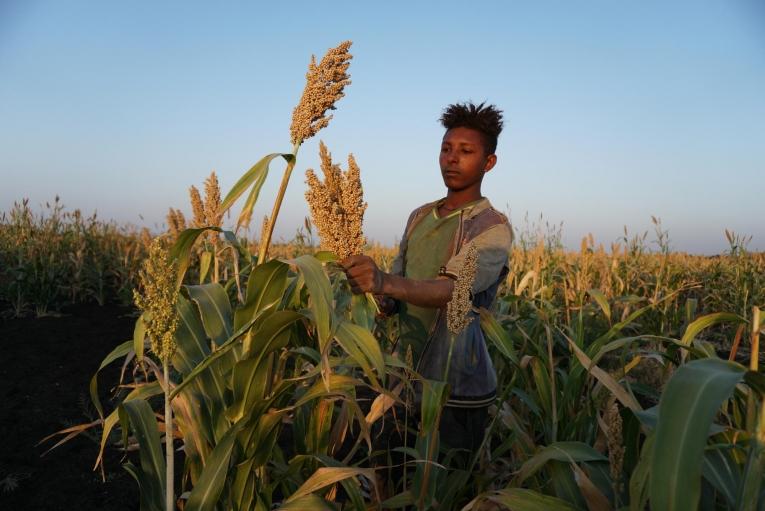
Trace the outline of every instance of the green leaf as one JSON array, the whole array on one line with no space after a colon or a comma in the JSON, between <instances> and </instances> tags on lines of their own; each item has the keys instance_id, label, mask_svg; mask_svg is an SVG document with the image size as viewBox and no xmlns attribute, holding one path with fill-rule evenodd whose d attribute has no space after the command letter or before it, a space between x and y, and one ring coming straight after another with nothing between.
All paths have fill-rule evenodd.
<instances>
[{"instance_id":1,"label":"green leaf","mask_svg":"<svg viewBox=\"0 0 765 511\"><path fill-rule=\"evenodd\" d=\"M610 324L611 321L611 310L610 306L606 297L600 290L596 289L589 289L588 293L596 302L603 312L607 319Z\"/></svg>"},{"instance_id":2,"label":"green leaf","mask_svg":"<svg viewBox=\"0 0 765 511\"><path fill-rule=\"evenodd\" d=\"M704 477L726 500L731 509L736 508L737 495L741 479L741 470L731 453L731 446L715 446L706 450L703 459L702 473Z\"/></svg>"},{"instance_id":3,"label":"green leaf","mask_svg":"<svg viewBox=\"0 0 765 511\"><path fill-rule=\"evenodd\" d=\"M176 269L177 273L176 289L180 289L187 270L190 263L191 251L198 237L207 230L222 231L217 227L202 227L200 228L186 229L180 233L176 241L170 250L170 254L173 260L175 260L177 265Z\"/></svg>"},{"instance_id":4,"label":"green leaf","mask_svg":"<svg viewBox=\"0 0 765 511\"><path fill-rule=\"evenodd\" d=\"M505 357L509 360L517 367L519 364L518 358L513 346L513 342L508 333L499 323L491 312L482 307L479 312L480 314L480 323L481 329L486 336Z\"/></svg>"},{"instance_id":5,"label":"green leaf","mask_svg":"<svg viewBox=\"0 0 765 511\"><path fill-rule=\"evenodd\" d=\"M634 411L642 410L642 408L633 395L626 390L610 375L605 371L593 363L592 361L582 349L578 347L574 341L566 337L571 347L582 366L604 385L623 405Z\"/></svg>"},{"instance_id":6,"label":"green leaf","mask_svg":"<svg viewBox=\"0 0 765 511\"><path fill-rule=\"evenodd\" d=\"M91 399L98 412L100 418L103 418L103 408L98 395L98 388L97 381L98 373L105 367L117 359L125 356L130 352L133 347L133 340L122 343L118 346L107 355L101 363L98 369L91 379L89 387Z\"/></svg>"},{"instance_id":7,"label":"green leaf","mask_svg":"<svg viewBox=\"0 0 765 511\"><path fill-rule=\"evenodd\" d=\"M195 511L207 511L215 509L217 503L225 483L229 467L229 461L237 434L241 428L240 424L235 424L223 436L207 459L200 477L196 482L187 501L186 508Z\"/></svg>"},{"instance_id":8,"label":"green leaf","mask_svg":"<svg viewBox=\"0 0 765 511\"><path fill-rule=\"evenodd\" d=\"M690 362L678 368L666 387L659 404L659 421L657 426L654 452L662 455L653 456L651 474L650 489L652 509L672 511L697 509L701 491L701 475L703 454L710 426L723 401L729 398L735 387L743 378L745 370L740 364L714 359L705 359Z\"/></svg>"},{"instance_id":9,"label":"green leaf","mask_svg":"<svg viewBox=\"0 0 765 511\"><path fill-rule=\"evenodd\" d=\"M268 173L268 168L271 161L280 156L289 162L294 156L290 154L273 153L264 157L252 166L237 182L228 193L221 203L220 212L225 213L244 192L248 188L253 184L253 190L257 189L259 191ZM257 199L258 192L251 192L245 207L251 211L252 207ZM239 216L241 221L242 215Z\"/></svg>"},{"instance_id":10,"label":"green leaf","mask_svg":"<svg viewBox=\"0 0 765 511\"><path fill-rule=\"evenodd\" d=\"M521 466L517 478L517 484L520 484L540 470L545 464L552 460L571 463L575 462L594 461L608 461L607 457L597 451L593 447L581 442L567 441L569 442L557 442L543 448Z\"/></svg>"},{"instance_id":11,"label":"green leaf","mask_svg":"<svg viewBox=\"0 0 765 511\"><path fill-rule=\"evenodd\" d=\"M370 380L377 384L375 376L370 370L366 360L369 360L376 370L378 377L384 381L385 375L385 362L377 340L370 331L362 327L346 321L342 321L338 327L335 335L339 343L364 370Z\"/></svg>"},{"instance_id":12,"label":"green leaf","mask_svg":"<svg viewBox=\"0 0 765 511\"><path fill-rule=\"evenodd\" d=\"M185 388L209 367L227 354L236 344L241 338L265 312L264 310L254 318L246 323L232 334L217 350L209 355L192 370L186 375L182 382L175 387L169 396L173 398Z\"/></svg>"},{"instance_id":13,"label":"green leaf","mask_svg":"<svg viewBox=\"0 0 765 511\"><path fill-rule=\"evenodd\" d=\"M233 325L233 315L228 297L223 287L218 282L199 285L188 285L183 288L191 300L197 304L205 331L208 337L219 346L232 335Z\"/></svg>"},{"instance_id":14,"label":"green leaf","mask_svg":"<svg viewBox=\"0 0 765 511\"><path fill-rule=\"evenodd\" d=\"M133 348L137 361L141 362L143 358L147 326L145 320L147 313L145 312L140 315L135 324L133 338Z\"/></svg>"},{"instance_id":15,"label":"green leaf","mask_svg":"<svg viewBox=\"0 0 765 511\"><path fill-rule=\"evenodd\" d=\"M310 308L314 316L319 342L320 351L323 353L330 340L332 325L332 311L333 297L330 282L320 262L311 255L305 255L285 262L298 267L303 277L310 296Z\"/></svg>"},{"instance_id":16,"label":"green leaf","mask_svg":"<svg viewBox=\"0 0 765 511\"><path fill-rule=\"evenodd\" d=\"M164 502L165 496L165 461L156 420L153 411L147 402L143 400L132 400L123 403L119 406L127 413L131 426L139 445L141 472L144 476L141 481L142 485L141 492L147 492L153 502Z\"/></svg>"},{"instance_id":17,"label":"green leaf","mask_svg":"<svg viewBox=\"0 0 765 511\"><path fill-rule=\"evenodd\" d=\"M289 265L277 260L272 260L254 268L248 278L246 292L245 303L235 311L234 318L235 329L254 316L253 315L265 308L271 307L281 302L287 283L287 277L289 269Z\"/></svg>"},{"instance_id":18,"label":"green leaf","mask_svg":"<svg viewBox=\"0 0 765 511\"><path fill-rule=\"evenodd\" d=\"M705 329L716 324L728 322L737 323L746 323L746 319L736 314L722 312L724 313L715 313L706 315L699 318L689 324L680 342L685 345L689 345L700 332Z\"/></svg>"}]
</instances>

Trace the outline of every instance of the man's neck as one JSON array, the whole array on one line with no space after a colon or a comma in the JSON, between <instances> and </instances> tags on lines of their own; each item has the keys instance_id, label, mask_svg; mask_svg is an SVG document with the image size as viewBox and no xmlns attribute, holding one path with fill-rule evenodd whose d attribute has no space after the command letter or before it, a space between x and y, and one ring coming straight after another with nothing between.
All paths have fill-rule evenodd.
<instances>
[{"instance_id":1,"label":"man's neck","mask_svg":"<svg viewBox=\"0 0 765 511\"><path fill-rule=\"evenodd\" d=\"M459 208L464 205L478 200L482 198L480 186L479 188L469 189L457 191L449 190L445 199L442 207L447 210L453 210Z\"/></svg>"}]
</instances>

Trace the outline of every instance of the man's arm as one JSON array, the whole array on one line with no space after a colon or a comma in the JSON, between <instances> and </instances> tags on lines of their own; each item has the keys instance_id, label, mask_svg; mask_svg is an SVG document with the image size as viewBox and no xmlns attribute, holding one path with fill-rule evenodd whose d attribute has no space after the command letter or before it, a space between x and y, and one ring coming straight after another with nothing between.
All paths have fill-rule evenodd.
<instances>
[{"instance_id":1,"label":"man's arm","mask_svg":"<svg viewBox=\"0 0 765 511\"><path fill-rule=\"evenodd\" d=\"M445 305L450 301L454 285L453 279L447 277L428 280L415 280L383 272L379 269L373 259L367 256L359 255L346 258L340 263L344 268L353 292L358 294L367 292L384 295L416 306L437 308Z\"/></svg>"}]
</instances>

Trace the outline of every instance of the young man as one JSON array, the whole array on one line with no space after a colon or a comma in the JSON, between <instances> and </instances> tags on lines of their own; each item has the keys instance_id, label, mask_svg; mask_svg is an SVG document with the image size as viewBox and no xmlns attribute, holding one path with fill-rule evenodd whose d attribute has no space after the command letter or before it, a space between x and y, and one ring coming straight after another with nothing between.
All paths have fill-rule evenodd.
<instances>
[{"instance_id":1,"label":"young man","mask_svg":"<svg viewBox=\"0 0 765 511\"><path fill-rule=\"evenodd\" d=\"M409 217L391 273L383 273L368 256L352 256L342 262L354 293L370 292L396 301L400 318L400 337L395 350L402 356L411 345L416 371L429 379L442 380L445 373L450 341L446 323L446 305L450 301L456 276L464 257L463 247L472 242L478 248L478 268L472 289L474 309L491 306L499 284L506 274L512 234L507 218L495 210L480 191L485 174L493 169L497 161L495 153L498 137L503 127L502 112L492 105L466 103L449 105L440 119L446 131L442 140L439 161L443 181L447 189L446 197L415 209ZM441 441L449 447L477 450L482 439L490 405L496 394L496 375L476 316L471 324L456 338L448 374L451 393L441 420Z\"/></svg>"}]
</instances>

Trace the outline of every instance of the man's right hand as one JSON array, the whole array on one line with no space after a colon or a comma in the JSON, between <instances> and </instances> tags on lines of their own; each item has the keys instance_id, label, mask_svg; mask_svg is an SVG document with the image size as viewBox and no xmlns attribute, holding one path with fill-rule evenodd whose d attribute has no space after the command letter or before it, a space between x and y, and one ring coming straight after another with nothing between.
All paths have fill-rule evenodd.
<instances>
[{"instance_id":1,"label":"man's right hand","mask_svg":"<svg viewBox=\"0 0 765 511\"><path fill-rule=\"evenodd\" d=\"M382 294L383 288L384 273L377 266L374 260L370 257L363 255L354 255L343 260L339 263L343 268L350 284L352 292L356 294L367 293Z\"/></svg>"}]
</instances>

